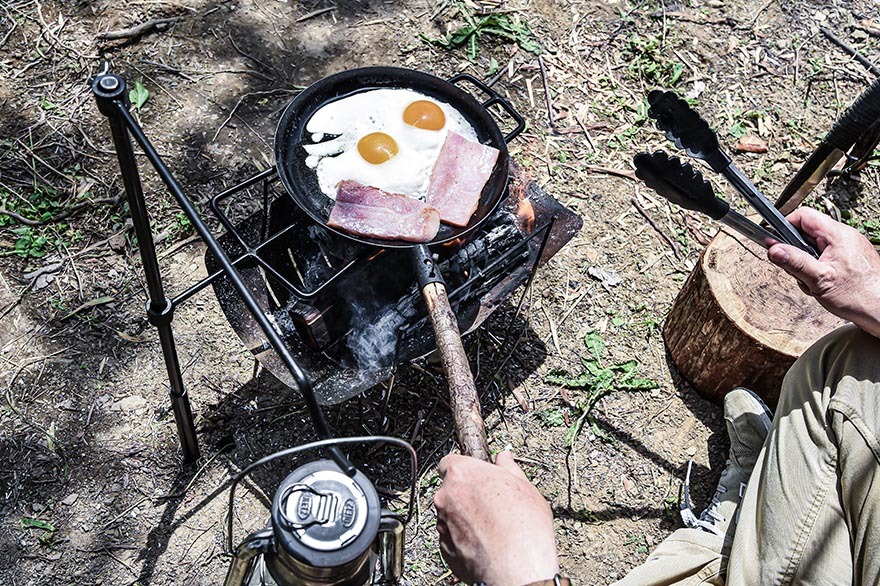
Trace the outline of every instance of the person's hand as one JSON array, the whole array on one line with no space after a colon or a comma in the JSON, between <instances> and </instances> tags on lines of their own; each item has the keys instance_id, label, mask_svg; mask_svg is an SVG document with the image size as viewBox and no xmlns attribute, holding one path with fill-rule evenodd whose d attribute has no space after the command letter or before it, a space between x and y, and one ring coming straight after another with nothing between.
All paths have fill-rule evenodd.
<instances>
[{"instance_id":1,"label":"person's hand","mask_svg":"<svg viewBox=\"0 0 880 586\"><path fill-rule=\"evenodd\" d=\"M559 572L552 513L549 505L515 462L511 453L505 450L496 456L495 464L456 454L445 455L438 466L443 483L434 496L441 553L456 577L467 583L484 582L490 586L520 586L537 581L551 579Z\"/></svg>"},{"instance_id":2,"label":"person's hand","mask_svg":"<svg viewBox=\"0 0 880 586\"><path fill-rule=\"evenodd\" d=\"M880 337L880 256L869 241L856 230L810 208L799 208L788 216L788 220L816 243L820 256L818 260L795 247L779 243L773 245L768 251L768 259L797 279L802 290L813 297L830 312L853 323L870 334Z\"/></svg>"}]
</instances>

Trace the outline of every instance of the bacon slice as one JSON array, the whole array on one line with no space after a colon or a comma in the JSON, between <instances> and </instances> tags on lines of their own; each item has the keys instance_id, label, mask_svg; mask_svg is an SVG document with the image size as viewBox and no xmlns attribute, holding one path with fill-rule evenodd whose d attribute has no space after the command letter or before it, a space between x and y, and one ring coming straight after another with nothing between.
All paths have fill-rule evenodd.
<instances>
[{"instance_id":1,"label":"bacon slice","mask_svg":"<svg viewBox=\"0 0 880 586\"><path fill-rule=\"evenodd\" d=\"M330 213L328 225L345 231L355 235L383 239L394 239L420 243L432 240L439 230L440 218L438 210L421 201L404 195L388 193L377 188L363 185L355 181L345 180L338 183L336 202Z\"/></svg>"},{"instance_id":2,"label":"bacon slice","mask_svg":"<svg viewBox=\"0 0 880 586\"><path fill-rule=\"evenodd\" d=\"M498 149L470 141L455 133L449 132L439 154L433 170L428 189L427 203L437 208L440 212L441 222L463 227L467 225L478 206L482 191L492 172L499 154Z\"/></svg>"}]
</instances>

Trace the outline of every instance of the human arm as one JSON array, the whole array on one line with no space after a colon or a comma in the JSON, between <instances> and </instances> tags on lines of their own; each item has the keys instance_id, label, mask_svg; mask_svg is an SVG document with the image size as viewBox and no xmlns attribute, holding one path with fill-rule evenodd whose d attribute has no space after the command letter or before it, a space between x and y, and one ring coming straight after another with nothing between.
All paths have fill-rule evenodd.
<instances>
[{"instance_id":1,"label":"human arm","mask_svg":"<svg viewBox=\"0 0 880 586\"><path fill-rule=\"evenodd\" d=\"M494 464L455 454L448 455L441 460L438 470L444 483L434 496L441 553L456 577L467 583L484 582L490 586L522 586L536 581L552 579L559 571L552 514L549 505L515 462L511 453L506 451L498 454Z\"/></svg>"},{"instance_id":2,"label":"human arm","mask_svg":"<svg viewBox=\"0 0 880 586\"><path fill-rule=\"evenodd\" d=\"M768 251L769 260L782 268L797 279L802 290L813 297L831 313L849 321L874 336L880 337L880 256L869 241L856 230L810 208L800 208L788 216L790 222L816 243L820 256L818 260L795 247L779 243L773 245Z\"/></svg>"}]
</instances>

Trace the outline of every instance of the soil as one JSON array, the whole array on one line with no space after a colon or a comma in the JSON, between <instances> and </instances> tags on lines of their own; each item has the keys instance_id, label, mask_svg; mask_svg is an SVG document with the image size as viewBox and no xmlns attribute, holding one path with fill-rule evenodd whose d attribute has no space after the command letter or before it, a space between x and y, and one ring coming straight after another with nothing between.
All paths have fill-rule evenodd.
<instances>
[{"instance_id":1,"label":"soil","mask_svg":"<svg viewBox=\"0 0 880 586\"><path fill-rule=\"evenodd\" d=\"M742 133L768 144L767 153L736 153L737 164L768 194L777 194L835 119L867 85L872 75L819 32L825 26L872 60L880 56L875 4L869 0L814 2L697 1L680 3L574 0L479 2L323 0L143 0L120 2L7 0L0 16L0 255L0 378L4 400L0 408L0 582L7 584L217 584L230 564L223 537L229 478L248 464L274 451L315 439L301 399L255 365L207 289L182 305L174 315L175 341L197 421L203 457L195 466L182 466L164 364L155 331L145 319L146 289L106 120L98 113L87 83L105 59L131 84L139 81L151 94L135 115L187 192L202 205L213 194L272 164L273 127L284 105L303 87L331 73L364 65L398 65L450 76L463 70L486 80L500 74L495 86L529 121L510 149L544 189L584 218L581 232L537 274L510 339L502 340L517 294L465 342L482 393L491 449L509 447L554 509L562 570L579 584L607 584L644 560L649 550L680 524L676 513L679 487L689 460L693 460L693 497L699 507L708 502L725 460L727 441L720 407L701 399L668 361L658 328L716 224L670 206L626 176L636 151L672 147L645 119L645 93L656 86L673 87L693 101L731 151ZM407 529L405 583L455 583L439 554L432 499L438 459L454 448L444 382L431 363L402 366L394 380L385 433L412 441L419 455L417 516ZM205 274L203 246L174 202L139 155L165 286L178 293ZM616 389L596 403L579 435L568 436L589 396L549 380L551 372L581 373L589 333L604 340L603 365L637 360L639 376L656 380L657 388L636 392ZM480 36L478 56L426 42L465 25L460 6L498 10L529 27L542 49L541 56L496 37ZM807 203L844 216L866 231L876 230L878 173L872 165L858 179L821 185ZM282 478L303 459L289 459L255 473L237 494L235 540L265 524L267 503ZM407 507L405 458L365 447L352 452L393 507ZM326 411L329 423L340 436L382 431L381 387ZM100 40L97 35L168 17L174 20L133 39ZM728 190L725 197L743 212L743 202Z\"/></svg>"}]
</instances>

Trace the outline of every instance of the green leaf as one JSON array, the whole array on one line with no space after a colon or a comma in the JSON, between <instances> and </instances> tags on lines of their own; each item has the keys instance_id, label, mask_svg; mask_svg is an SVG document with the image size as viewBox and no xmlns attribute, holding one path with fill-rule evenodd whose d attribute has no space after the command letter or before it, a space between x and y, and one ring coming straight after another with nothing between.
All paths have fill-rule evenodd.
<instances>
[{"instance_id":1,"label":"green leaf","mask_svg":"<svg viewBox=\"0 0 880 586\"><path fill-rule=\"evenodd\" d=\"M748 130L743 122L737 121L730 127L729 131L732 136L736 138L740 138L748 132Z\"/></svg>"},{"instance_id":2,"label":"green leaf","mask_svg":"<svg viewBox=\"0 0 880 586\"><path fill-rule=\"evenodd\" d=\"M660 387L656 380L645 378L635 378L623 382L618 385L621 390L638 391L654 389Z\"/></svg>"},{"instance_id":3,"label":"green leaf","mask_svg":"<svg viewBox=\"0 0 880 586\"><path fill-rule=\"evenodd\" d=\"M605 350L605 346L600 334L594 330L589 332L585 335L584 342L590 354L596 361L600 360Z\"/></svg>"},{"instance_id":4,"label":"green leaf","mask_svg":"<svg viewBox=\"0 0 880 586\"><path fill-rule=\"evenodd\" d=\"M684 68L683 64L679 63L675 63L673 66L671 75L669 85L674 85L680 78Z\"/></svg>"},{"instance_id":5,"label":"green leaf","mask_svg":"<svg viewBox=\"0 0 880 586\"><path fill-rule=\"evenodd\" d=\"M149 98L150 97L150 93L140 80L137 80L129 93L129 98L133 106L139 111Z\"/></svg>"},{"instance_id":6,"label":"green leaf","mask_svg":"<svg viewBox=\"0 0 880 586\"><path fill-rule=\"evenodd\" d=\"M589 410L584 410L578 418L569 428L566 434L564 441L567 446L573 446L577 439L582 429L583 425L589 414Z\"/></svg>"},{"instance_id":7,"label":"green leaf","mask_svg":"<svg viewBox=\"0 0 880 586\"><path fill-rule=\"evenodd\" d=\"M40 107L46 111L57 109L58 107L57 105L51 102L44 96L40 100Z\"/></svg>"},{"instance_id":8,"label":"green leaf","mask_svg":"<svg viewBox=\"0 0 880 586\"><path fill-rule=\"evenodd\" d=\"M40 529L51 532L56 531L53 525L47 522L37 519L26 517L21 517L21 523L22 527L31 527Z\"/></svg>"},{"instance_id":9,"label":"green leaf","mask_svg":"<svg viewBox=\"0 0 880 586\"><path fill-rule=\"evenodd\" d=\"M616 364L611 368L622 373L624 379L629 377L633 375L636 371L638 367L638 362L634 359Z\"/></svg>"},{"instance_id":10,"label":"green leaf","mask_svg":"<svg viewBox=\"0 0 880 586\"><path fill-rule=\"evenodd\" d=\"M559 427L565 425L565 417L562 409L551 409L549 410L538 412L539 416L546 425L552 427Z\"/></svg>"}]
</instances>

